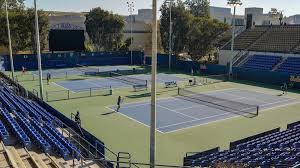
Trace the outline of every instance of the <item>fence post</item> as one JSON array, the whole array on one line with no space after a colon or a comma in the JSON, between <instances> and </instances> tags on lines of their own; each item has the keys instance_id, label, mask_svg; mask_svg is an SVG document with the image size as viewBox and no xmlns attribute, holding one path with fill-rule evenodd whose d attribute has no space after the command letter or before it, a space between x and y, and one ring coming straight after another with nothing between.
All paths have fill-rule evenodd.
<instances>
[{"instance_id":1,"label":"fence post","mask_svg":"<svg viewBox=\"0 0 300 168\"><path fill-rule=\"evenodd\" d=\"M70 98L70 90L67 90L68 97L68 101Z\"/></svg>"}]
</instances>

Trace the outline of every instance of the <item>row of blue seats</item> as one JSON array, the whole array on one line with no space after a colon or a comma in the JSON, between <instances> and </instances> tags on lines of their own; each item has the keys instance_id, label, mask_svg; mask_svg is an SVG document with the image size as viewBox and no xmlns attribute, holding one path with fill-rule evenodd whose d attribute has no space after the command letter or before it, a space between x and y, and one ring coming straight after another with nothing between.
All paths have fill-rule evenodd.
<instances>
[{"instance_id":1,"label":"row of blue seats","mask_svg":"<svg viewBox=\"0 0 300 168\"><path fill-rule=\"evenodd\" d=\"M271 70L272 68L272 66L268 66L256 65L244 65L243 68L247 68L256 69L264 69Z\"/></svg>"},{"instance_id":2,"label":"row of blue seats","mask_svg":"<svg viewBox=\"0 0 300 168\"><path fill-rule=\"evenodd\" d=\"M277 72L283 72L287 73L291 75L299 75L300 73L300 71L290 70L277 70Z\"/></svg>"},{"instance_id":3,"label":"row of blue seats","mask_svg":"<svg viewBox=\"0 0 300 168\"><path fill-rule=\"evenodd\" d=\"M300 60L288 60L286 61L285 61L283 65L287 64L285 65L289 66L295 66L300 65Z\"/></svg>"},{"instance_id":4,"label":"row of blue seats","mask_svg":"<svg viewBox=\"0 0 300 168\"><path fill-rule=\"evenodd\" d=\"M41 133L43 137L47 139L54 148L54 152L55 151L62 157L66 160L70 159L69 158L70 151L58 140L45 128L40 125L40 122L33 118L32 121L32 125Z\"/></svg>"},{"instance_id":5,"label":"row of blue seats","mask_svg":"<svg viewBox=\"0 0 300 168\"><path fill-rule=\"evenodd\" d=\"M10 136L7 130L2 121L0 121L0 135L1 139L5 145L8 145L9 144L9 140Z\"/></svg>"},{"instance_id":6,"label":"row of blue seats","mask_svg":"<svg viewBox=\"0 0 300 168\"><path fill-rule=\"evenodd\" d=\"M52 115L47 111L43 108L37 103L33 101L27 100L28 104L33 108L41 115L42 115L45 120L51 122L56 119L55 118L53 115Z\"/></svg>"},{"instance_id":7,"label":"row of blue seats","mask_svg":"<svg viewBox=\"0 0 300 168\"><path fill-rule=\"evenodd\" d=\"M36 143L39 147L41 149L46 153L49 153L51 149L51 147L50 145L40 134L29 122L29 120L25 118L25 117L20 114L19 114L16 112L14 112L15 117L16 115L17 120L22 127L23 127L25 131L26 129L26 133L32 138L32 141Z\"/></svg>"},{"instance_id":8,"label":"row of blue seats","mask_svg":"<svg viewBox=\"0 0 300 168\"><path fill-rule=\"evenodd\" d=\"M251 56L257 58L270 59L281 59L282 57L281 56L277 56L265 55L256 55L258 54Z\"/></svg>"},{"instance_id":9,"label":"row of blue seats","mask_svg":"<svg viewBox=\"0 0 300 168\"><path fill-rule=\"evenodd\" d=\"M8 124L12 130L18 139L18 140L22 142L23 146L27 148L31 148L31 141L30 139L24 131L14 119L6 109L1 107L0 110L1 114L6 122L7 126Z\"/></svg>"},{"instance_id":10,"label":"row of blue seats","mask_svg":"<svg viewBox=\"0 0 300 168\"><path fill-rule=\"evenodd\" d=\"M274 149L279 148L281 149L291 147L289 148L293 148L295 147L295 143L299 141L300 139L300 129L296 129L295 132L293 129L293 132L280 132L276 135L270 135L269 137L265 137L258 139L253 140L242 144L237 145L237 148L240 149L245 149L243 148L251 149L256 148L263 149L267 148L268 149Z\"/></svg>"},{"instance_id":11,"label":"row of blue seats","mask_svg":"<svg viewBox=\"0 0 300 168\"><path fill-rule=\"evenodd\" d=\"M11 103L16 107L16 110L20 111L20 112L28 114L29 113L23 106L18 103L17 104L17 100L15 100L15 98L8 92L4 90L1 90L1 91L9 101Z\"/></svg>"},{"instance_id":12,"label":"row of blue seats","mask_svg":"<svg viewBox=\"0 0 300 168\"><path fill-rule=\"evenodd\" d=\"M241 164L252 166L270 167L272 165L276 167L280 166L287 167L295 165L300 164L300 125L296 125L291 128L285 131L271 133L264 136L253 139L239 144L233 149L220 152L216 151L208 154L202 155L196 159L192 157L193 158L192 163L191 161L192 166L214 166L218 163Z\"/></svg>"},{"instance_id":13,"label":"row of blue seats","mask_svg":"<svg viewBox=\"0 0 300 168\"><path fill-rule=\"evenodd\" d=\"M248 62L244 64L247 65L257 65L268 66L272 66L277 63L271 62L261 62L254 60L250 61L252 60L248 61Z\"/></svg>"},{"instance_id":14,"label":"row of blue seats","mask_svg":"<svg viewBox=\"0 0 300 168\"><path fill-rule=\"evenodd\" d=\"M258 55L252 55L254 56L250 56L248 60L241 66L242 68L251 69L265 70L267 71L272 70L273 67L280 61L282 57L278 56L274 56Z\"/></svg>"},{"instance_id":15,"label":"row of blue seats","mask_svg":"<svg viewBox=\"0 0 300 168\"><path fill-rule=\"evenodd\" d=\"M239 150L225 151L217 153L213 153L192 161L191 166L214 167L219 163L231 165L243 165L249 167L269 167L267 168L274 167L291 167L300 163L300 154L299 150L287 151L266 151L258 149L248 150L249 149L245 149L243 150Z\"/></svg>"},{"instance_id":16,"label":"row of blue seats","mask_svg":"<svg viewBox=\"0 0 300 168\"><path fill-rule=\"evenodd\" d=\"M56 138L61 141L63 145L64 145L72 152L71 155L77 159L80 160L80 150L76 148L76 146L68 141L60 132L50 125L45 125L45 126Z\"/></svg>"},{"instance_id":17,"label":"row of blue seats","mask_svg":"<svg viewBox=\"0 0 300 168\"><path fill-rule=\"evenodd\" d=\"M10 102L1 92L0 95L0 100L3 105L9 110L11 111L15 111L16 109L16 107L12 104Z\"/></svg>"},{"instance_id":18,"label":"row of blue seats","mask_svg":"<svg viewBox=\"0 0 300 168\"><path fill-rule=\"evenodd\" d=\"M278 68L278 70L291 70L300 71L300 65L298 66L286 66Z\"/></svg>"},{"instance_id":19,"label":"row of blue seats","mask_svg":"<svg viewBox=\"0 0 300 168\"><path fill-rule=\"evenodd\" d=\"M36 119L40 121L42 118L47 122L51 122L53 117L50 118L46 113L45 115L45 109L43 112L38 108L40 107L30 104L32 103L27 101L27 100L10 93L6 92L8 91L2 91L9 97L11 97L11 101L15 104L17 104L23 113L25 112L29 114L31 117L35 117Z\"/></svg>"},{"instance_id":20,"label":"row of blue seats","mask_svg":"<svg viewBox=\"0 0 300 168\"><path fill-rule=\"evenodd\" d=\"M3 100L7 106L11 105L10 109L13 111L17 111L20 112L19 115L23 116L24 115L26 119L30 116L32 120L37 121L43 123L45 123L43 129L44 133L45 131L53 136L49 136L55 138L54 142L52 141L55 144L56 140L57 141L61 144L59 144L54 145L57 149L58 153L66 159L68 155L70 155L75 158L80 159L80 150L76 148L74 144L71 143L55 128L51 126L52 121L56 118L53 116L43 108L37 103L18 96L12 93L12 91L7 87L3 87L1 91L3 95L1 99L1 94L0 92L0 97L1 101ZM48 146L46 148L44 143L44 148L41 144L43 150L46 151L50 150ZM29 125L24 124L26 125L23 125L27 131L31 131L26 129L31 126ZM21 119L20 122L24 122ZM67 150L64 149L69 149Z\"/></svg>"},{"instance_id":21,"label":"row of blue seats","mask_svg":"<svg viewBox=\"0 0 300 168\"><path fill-rule=\"evenodd\" d=\"M15 102L14 103L18 104L24 108L25 110L26 108L26 114L37 119L38 121L42 121L42 117L37 113L30 107L26 105L26 104L20 97L15 95L16 94L11 94L11 95L14 99ZM9 92L8 94L10 94Z\"/></svg>"}]
</instances>

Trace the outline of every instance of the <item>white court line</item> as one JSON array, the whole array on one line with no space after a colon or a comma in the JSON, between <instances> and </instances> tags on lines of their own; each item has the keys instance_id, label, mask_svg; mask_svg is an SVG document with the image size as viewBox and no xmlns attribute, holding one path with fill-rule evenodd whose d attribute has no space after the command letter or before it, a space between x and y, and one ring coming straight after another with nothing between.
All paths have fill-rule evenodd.
<instances>
[{"instance_id":1,"label":"white court line","mask_svg":"<svg viewBox=\"0 0 300 168\"><path fill-rule=\"evenodd\" d=\"M210 124L218 122L227 120L239 117L243 117L239 115L234 115L234 116L218 120L213 121L206 123L201 124L188 127L183 127L185 128L178 129L171 131L169 131L165 132L165 134L170 133L171 133L184 130L196 127ZM268 111L273 109L289 106L294 104L298 104L300 103L298 100L297 102L293 102L286 104L278 106L276 106L274 107L261 110L260 112Z\"/></svg>"},{"instance_id":2,"label":"white court line","mask_svg":"<svg viewBox=\"0 0 300 168\"><path fill-rule=\"evenodd\" d=\"M158 127L161 128L165 128L167 127L179 125L192 122L197 121L199 121L212 118L225 115L229 114L233 113L232 114L236 115L237 114L234 113L236 112L245 111L243 110L253 109L251 108L244 108L246 109L242 109L238 111L234 111L221 114L207 117L195 120L188 121L175 124L167 125L168 126ZM239 116L241 115L237 115L238 117Z\"/></svg>"},{"instance_id":3,"label":"white court line","mask_svg":"<svg viewBox=\"0 0 300 168\"><path fill-rule=\"evenodd\" d=\"M88 81L90 80L86 80L86 82L97 87L104 87L101 85L99 85L92 80Z\"/></svg>"},{"instance_id":4,"label":"white court line","mask_svg":"<svg viewBox=\"0 0 300 168\"><path fill-rule=\"evenodd\" d=\"M179 111L191 109L191 108L204 106L208 107L210 107L204 104L198 104L194 102L190 102L196 104L197 104L197 105L184 108L178 109L175 110L178 111ZM236 100L245 99L241 97L242 98L229 99L232 100ZM214 102L212 103L217 103L228 102L224 100L224 101ZM187 101L189 100L181 99L180 99L176 98L179 100L183 100Z\"/></svg>"},{"instance_id":5,"label":"white court line","mask_svg":"<svg viewBox=\"0 0 300 168\"><path fill-rule=\"evenodd\" d=\"M150 126L137 120L126 115L120 112L117 112L117 114L119 114L127 118L140 124L147 127L151 127ZM109 107L104 107L112 111L116 111L115 110ZM155 130L159 132L161 132L159 133L165 134L165 133L157 129Z\"/></svg>"},{"instance_id":6,"label":"white court line","mask_svg":"<svg viewBox=\"0 0 300 168\"><path fill-rule=\"evenodd\" d=\"M157 105L157 106L168 110L175 113L188 117L194 119L198 119L196 118L191 116L178 112L175 110L170 109L166 107L159 105Z\"/></svg>"},{"instance_id":7,"label":"white court line","mask_svg":"<svg viewBox=\"0 0 300 168\"><path fill-rule=\"evenodd\" d=\"M249 97L247 97L236 95L232 93L230 93L224 92L223 94L231 95L232 96L239 97L251 100L264 103L269 103L264 101L263 101L260 99L257 100L253 98Z\"/></svg>"},{"instance_id":8,"label":"white court line","mask_svg":"<svg viewBox=\"0 0 300 168\"><path fill-rule=\"evenodd\" d=\"M169 97L161 98L157 99L157 101L164 100L168 100L164 102L167 102L172 101L174 99L179 100L183 100L181 99L177 98L181 96L172 96L174 97ZM145 103L151 100L149 99L145 100L143 100L135 102L128 103L122 104L125 105L136 104ZM229 88L227 89L223 89L211 91L206 92L202 92L200 93L205 93L218 92L228 90L235 90L235 88ZM111 105L109 106L113 106L115 105Z\"/></svg>"},{"instance_id":9,"label":"white court line","mask_svg":"<svg viewBox=\"0 0 300 168\"><path fill-rule=\"evenodd\" d=\"M51 82L51 84L53 84L66 90L68 90L73 93L77 93L78 92L74 92L73 90L68 89L63 86L58 84L55 82Z\"/></svg>"},{"instance_id":10,"label":"white court line","mask_svg":"<svg viewBox=\"0 0 300 168\"><path fill-rule=\"evenodd\" d=\"M166 128L179 125L189 123L196 121L200 121L208 119L217 117L222 116L229 114L231 114L231 112L227 112L227 113L220 114L207 117L199 119L188 121L178 123L174 124L172 124L160 127L157 129Z\"/></svg>"},{"instance_id":11,"label":"white court line","mask_svg":"<svg viewBox=\"0 0 300 168\"><path fill-rule=\"evenodd\" d=\"M289 99L281 101L279 101L270 103L264 104L258 107L262 107L275 104L281 103L289 101L292 101Z\"/></svg>"},{"instance_id":12,"label":"white court line","mask_svg":"<svg viewBox=\"0 0 300 168\"><path fill-rule=\"evenodd\" d=\"M208 122L206 123L195 125L188 127L186 127L170 131L165 132L165 134L171 133L184 130L192 128L201 126L211 124L218 122L224 121L226 120L233 119L239 117L243 117L238 115L233 115L233 116L217 120Z\"/></svg>"}]
</instances>

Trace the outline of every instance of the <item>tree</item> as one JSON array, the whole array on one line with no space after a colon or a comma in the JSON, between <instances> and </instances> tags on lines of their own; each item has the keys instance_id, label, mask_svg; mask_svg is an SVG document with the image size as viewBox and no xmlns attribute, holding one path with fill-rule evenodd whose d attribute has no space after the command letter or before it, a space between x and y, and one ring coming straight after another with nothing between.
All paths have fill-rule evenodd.
<instances>
[{"instance_id":1,"label":"tree","mask_svg":"<svg viewBox=\"0 0 300 168\"><path fill-rule=\"evenodd\" d=\"M229 29L228 25L217 20L204 17L194 17L190 25L189 31L187 35L188 43L188 49L193 61L199 61L200 59L208 54L214 50L215 43L217 42L217 39L221 38L222 34L227 30Z\"/></svg>"},{"instance_id":2,"label":"tree","mask_svg":"<svg viewBox=\"0 0 300 168\"><path fill-rule=\"evenodd\" d=\"M33 9L19 9L17 10L11 10L9 13L10 27L11 31L12 47L14 53L17 53L19 51L30 50L34 53L36 49L35 36L35 26L34 13ZM46 41L48 34L48 17L44 12L40 11L38 12L39 18L40 37L41 49L44 49L46 45ZM0 24L0 46L8 46L8 42L7 29L6 24ZM4 12L0 12L0 22L2 23L6 23L6 16Z\"/></svg>"},{"instance_id":3,"label":"tree","mask_svg":"<svg viewBox=\"0 0 300 168\"><path fill-rule=\"evenodd\" d=\"M172 43L173 51L176 55L184 50L186 43L188 30L190 21L191 21L192 16L189 12L185 7L184 3L180 0L177 1L177 2L172 5ZM162 46L165 52L169 51L169 30L170 24L169 20L170 16L169 11L169 5L165 3L161 6L160 11L161 11L160 22L160 29L162 44Z\"/></svg>"},{"instance_id":4,"label":"tree","mask_svg":"<svg viewBox=\"0 0 300 168\"><path fill-rule=\"evenodd\" d=\"M8 5L8 9L10 10L15 9L20 9L24 8L24 0L7 0ZM5 0L0 0L0 11L4 11L5 9Z\"/></svg>"},{"instance_id":5,"label":"tree","mask_svg":"<svg viewBox=\"0 0 300 168\"><path fill-rule=\"evenodd\" d=\"M118 50L123 51L128 51L131 44L131 38L127 38L124 42L122 42L118 49Z\"/></svg>"},{"instance_id":6,"label":"tree","mask_svg":"<svg viewBox=\"0 0 300 168\"><path fill-rule=\"evenodd\" d=\"M34 53L36 53L36 40L35 21L35 13L34 9L28 9L27 12L27 22L26 27L29 33L28 44L28 49L29 49ZM41 50L44 50L45 48L47 43L47 39L49 31L49 20L48 16L44 11L40 10L39 9L38 14L39 28L40 42Z\"/></svg>"},{"instance_id":7,"label":"tree","mask_svg":"<svg viewBox=\"0 0 300 168\"><path fill-rule=\"evenodd\" d=\"M185 2L190 10L191 14L198 17L209 17L210 14L209 13L210 4L208 0L186 0Z\"/></svg>"},{"instance_id":8,"label":"tree","mask_svg":"<svg viewBox=\"0 0 300 168\"><path fill-rule=\"evenodd\" d=\"M270 17L275 18L277 18L279 21L280 25L282 25L283 15L283 11L281 11L276 8L271 8L270 12L268 13Z\"/></svg>"},{"instance_id":9,"label":"tree","mask_svg":"<svg viewBox=\"0 0 300 168\"><path fill-rule=\"evenodd\" d=\"M145 27L146 32L150 32L151 33L147 33L146 36L145 49L145 53L153 54L152 53L152 23L148 23L150 24L146 24ZM160 30L159 28L157 31L157 49L158 53L162 53L163 52L162 41ZM158 23L158 27L160 27L160 24L162 23Z\"/></svg>"},{"instance_id":10,"label":"tree","mask_svg":"<svg viewBox=\"0 0 300 168\"><path fill-rule=\"evenodd\" d=\"M100 50L113 50L117 48L121 44L123 36L123 31L125 23L123 17L114 14L104 10L99 7L93 9L86 15L86 19L85 23L87 32L96 49L99 51Z\"/></svg>"},{"instance_id":11,"label":"tree","mask_svg":"<svg viewBox=\"0 0 300 168\"><path fill-rule=\"evenodd\" d=\"M25 28L28 23L27 22L26 12L22 11L11 11L9 16L11 33L12 47L14 53L15 53L21 50L25 50L26 49L28 45L28 40L27 42L28 37L28 33ZM3 46L7 47L8 45L8 40L7 29L6 24L0 24L0 45ZM4 13L1 13L0 15L0 19L1 23L6 23L6 17Z\"/></svg>"}]
</instances>

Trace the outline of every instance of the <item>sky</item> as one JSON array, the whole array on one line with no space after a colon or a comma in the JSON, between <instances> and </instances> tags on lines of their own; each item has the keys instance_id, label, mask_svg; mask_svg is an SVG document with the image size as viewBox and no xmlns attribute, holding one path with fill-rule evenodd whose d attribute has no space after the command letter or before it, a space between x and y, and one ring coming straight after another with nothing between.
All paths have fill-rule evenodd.
<instances>
[{"instance_id":1,"label":"sky","mask_svg":"<svg viewBox=\"0 0 300 168\"><path fill-rule=\"evenodd\" d=\"M126 2L129 0L37 0L37 7L46 10L62 11L66 11L79 12L88 11L93 8L100 6L100 7L118 14L124 15L128 15L128 10ZM272 8L277 8L283 11L284 15L287 16L298 14L300 14L300 9L299 0L242 0L243 5L237 9L237 13L243 15L245 7L264 7L264 13L266 13ZM135 5L135 13L137 13L137 9L146 8L152 8L152 0L132 0ZM211 0L211 5L221 7L230 7L226 5L227 0ZM33 0L25 0L26 6L31 7L33 6ZM158 0L158 8L162 4L164 0Z\"/></svg>"}]
</instances>

